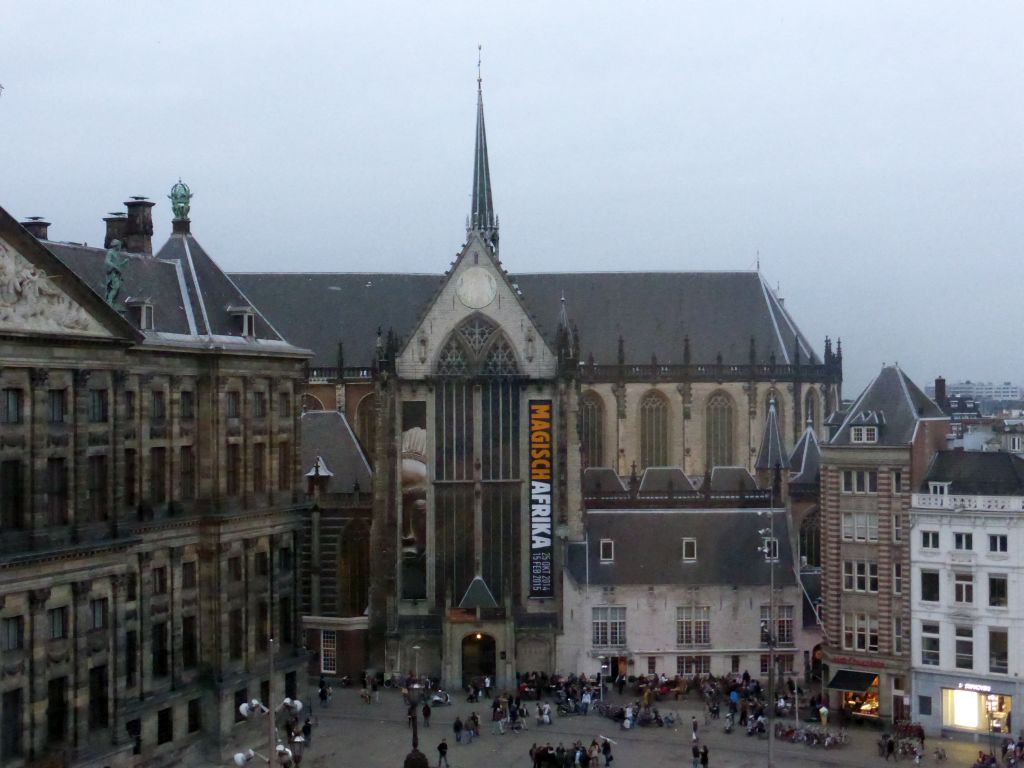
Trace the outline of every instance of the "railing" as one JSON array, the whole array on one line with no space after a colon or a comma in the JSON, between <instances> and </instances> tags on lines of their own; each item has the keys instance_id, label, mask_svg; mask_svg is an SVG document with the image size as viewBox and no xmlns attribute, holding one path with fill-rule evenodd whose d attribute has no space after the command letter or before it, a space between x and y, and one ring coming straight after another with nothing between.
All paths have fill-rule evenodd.
<instances>
[{"instance_id":1,"label":"railing","mask_svg":"<svg viewBox=\"0 0 1024 768\"><path fill-rule=\"evenodd\" d=\"M1020 496L951 495L915 493L912 497L912 507L920 509L1008 512L1019 512L1024 511L1024 497Z\"/></svg>"},{"instance_id":2,"label":"railing","mask_svg":"<svg viewBox=\"0 0 1024 768\"><path fill-rule=\"evenodd\" d=\"M632 493L628 491L585 493L583 498L585 509L631 509L702 508L767 508L771 502L771 490L753 490L735 492L712 492L707 494L696 491Z\"/></svg>"},{"instance_id":3,"label":"railing","mask_svg":"<svg viewBox=\"0 0 1024 768\"><path fill-rule=\"evenodd\" d=\"M307 381L311 383L322 383L341 380L372 380L374 373L372 367L347 366L343 368L318 366L308 368Z\"/></svg>"},{"instance_id":4,"label":"railing","mask_svg":"<svg viewBox=\"0 0 1024 768\"><path fill-rule=\"evenodd\" d=\"M628 364L621 366L614 364L583 364L578 367L582 381L616 381L621 378L626 380L715 382L728 380L735 381L777 381L782 380L827 382L839 377L834 367L821 364L795 365L787 364L655 364Z\"/></svg>"}]
</instances>

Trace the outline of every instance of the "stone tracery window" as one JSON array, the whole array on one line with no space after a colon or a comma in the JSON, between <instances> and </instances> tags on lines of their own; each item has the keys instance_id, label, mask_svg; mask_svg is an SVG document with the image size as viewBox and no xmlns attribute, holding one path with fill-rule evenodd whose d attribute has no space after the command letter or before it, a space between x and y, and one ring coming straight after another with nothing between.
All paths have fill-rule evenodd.
<instances>
[{"instance_id":1,"label":"stone tracery window","mask_svg":"<svg viewBox=\"0 0 1024 768\"><path fill-rule=\"evenodd\" d=\"M583 468L604 466L603 461L603 443L604 409L599 394L592 392L588 392L580 399L578 429L580 438L581 458Z\"/></svg>"},{"instance_id":2,"label":"stone tracery window","mask_svg":"<svg viewBox=\"0 0 1024 768\"><path fill-rule=\"evenodd\" d=\"M465 350L461 343L456 338L451 338L442 350L439 356L437 366L437 374L444 376L458 376L468 374L468 362Z\"/></svg>"},{"instance_id":3,"label":"stone tracery window","mask_svg":"<svg viewBox=\"0 0 1024 768\"><path fill-rule=\"evenodd\" d=\"M466 344L473 355L479 356L496 330L496 326L484 317L477 315L465 321L457 330L457 334Z\"/></svg>"},{"instance_id":4,"label":"stone tracery window","mask_svg":"<svg viewBox=\"0 0 1024 768\"><path fill-rule=\"evenodd\" d=\"M668 462L668 404L666 400L660 393L650 392L641 399L640 406L640 430L641 444L640 449L641 469L653 466L666 466Z\"/></svg>"},{"instance_id":5,"label":"stone tracery window","mask_svg":"<svg viewBox=\"0 0 1024 768\"><path fill-rule=\"evenodd\" d=\"M482 374L487 376L514 375L519 372L515 354L506 340L502 338L492 345L485 358L481 370Z\"/></svg>"},{"instance_id":6,"label":"stone tracery window","mask_svg":"<svg viewBox=\"0 0 1024 768\"><path fill-rule=\"evenodd\" d=\"M714 395L709 399L706 410L706 465L709 469L718 466L730 466L734 464L733 437L733 405L731 400L725 393L719 393Z\"/></svg>"},{"instance_id":7,"label":"stone tracery window","mask_svg":"<svg viewBox=\"0 0 1024 768\"><path fill-rule=\"evenodd\" d=\"M435 368L436 374L440 376L462 377L475 375L488 376L507 376L519 374L519 367L515 351L507 339L493 322L481 315L474 315L463 322L450 336L439 353Z\"/></svg>"}]
</instances>

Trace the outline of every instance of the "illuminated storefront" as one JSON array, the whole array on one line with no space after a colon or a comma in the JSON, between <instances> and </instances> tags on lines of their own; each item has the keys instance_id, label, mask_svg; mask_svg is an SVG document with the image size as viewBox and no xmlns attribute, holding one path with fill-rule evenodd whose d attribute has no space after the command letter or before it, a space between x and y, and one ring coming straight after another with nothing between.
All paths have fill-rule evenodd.
<instances>
[{"instance_id":1,"label":"illuminated storefront","mask_svg":"<svg viewBox=\"0 0 1024 768\"><path fill-rule=\"evenodd\" d=\"M992 686L985 684L961 683L955 688L942 688L942 711L943 727L985 733L1009 733L1012 725L1012 696L992 692Z\"/></svg>"},{"instance_id":2,"label":"illuminated storefront","mask_svg":"<svg viewBox=\"0 0 1024 768\"><path fill-rule=\"evenodd\" d=\"M852 670L848 669L840 669L834 673L827 687L839 694L842 709L855 717L878 718L880 709L879 690L879 677L877 673Z\"/></svg>"}]
</instances>

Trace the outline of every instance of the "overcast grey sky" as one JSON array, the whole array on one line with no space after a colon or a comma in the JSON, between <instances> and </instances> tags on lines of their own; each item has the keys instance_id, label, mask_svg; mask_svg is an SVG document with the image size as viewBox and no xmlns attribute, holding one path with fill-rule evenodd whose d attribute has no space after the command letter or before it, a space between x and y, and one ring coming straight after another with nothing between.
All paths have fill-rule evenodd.
<instances>
[{"instance_id":1,"label":"overcast grey sky","mask_svg":"<svg viewBox=\"0 0 1024 768\"><path fill-rule=\"evenodd\" d=\"M462 242L469 203L475 110L476 46L482 42L484 91L495 205L501 218L503 262L514 271L747 269L760 264L819 351L825 334L844 338L847 395L856 394L883 362L897 361L923 386L934 376L1024 380L1020 346L1024 186L1024 4L919 2L490 3L278 2L81 2L8 2L0 15L0 204L16 216L46 215L53 239L102 242L102 216L136 193L154 197L158 242L170 232L168 190L179 175L194 188L193 231L226 270L391 271L442 272Z\"/></svg>"}]
</instances>

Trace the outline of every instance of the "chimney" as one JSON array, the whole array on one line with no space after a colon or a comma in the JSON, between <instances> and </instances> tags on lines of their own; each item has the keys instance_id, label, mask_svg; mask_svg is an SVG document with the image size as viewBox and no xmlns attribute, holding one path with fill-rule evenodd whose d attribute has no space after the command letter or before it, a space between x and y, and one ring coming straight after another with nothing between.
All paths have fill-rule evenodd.
<instances>
[{"instance_id":1,"label":"chimney","mask_svg":"<svg viewBox=\"0 0 1024 768\"><path fill-rule=\"evenodd\" d=\"M40 240L48 240L48 229L50 222L45 221L42 217L32 216L19 224L34 237Z\"/></svg>"},{"instance_id":2,"label":"chimney","mask_svg":"<svg viewBox=\"0 0 1024 768\"><path fill-rule=\"evenodd\" d=\"M128 221L124 212L112 212L102 220L106 223L106 231L104 239L104 248L110 248L114 240L120 240L124 247L126 235L125 232Z\"/></svg>"},{"instance_id":3,"label":"chimney","mask_svg":"<svg viewBox=\"0 0 1024 768\"><path fill-rule=\"evenodd\" d=\"M935 379L934 394L936 404L944 411L948 408L948 402L946 396L946 382L944 378L940 376Z\"/></svg>"},{"instance_id":4,"label":"chimney","mask_svg":"<svg viewBox=\"0 0 1024 768\"><path fill-rule=\"evenodd\" d=\"M125 250L130 252L152 254L152 236L153 232L152 213L153 202L148 200L144 197L133 197L125 203L127 210L126 226L124 230L125 242Z\"/></svg>"}]
</instances>

